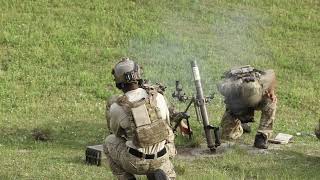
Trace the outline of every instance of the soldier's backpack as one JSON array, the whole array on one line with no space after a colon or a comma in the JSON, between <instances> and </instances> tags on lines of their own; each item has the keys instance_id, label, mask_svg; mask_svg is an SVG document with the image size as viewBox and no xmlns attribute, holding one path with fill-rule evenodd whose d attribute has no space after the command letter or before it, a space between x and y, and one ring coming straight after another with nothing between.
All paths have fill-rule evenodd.
<instances>
[{"instance_id":1,"label":"soldier's backpack","mask_svg":"<svg viewBox=\"0 0 320 180\"><path fill-rule=\"evenodd\" d=\"M134 145L138 147L143 147L141 148L152 146L169 138L169 132L170 128L167 122L163 120L161 115L160 110L157 106L156 98L158 94L156 90L150 87L146 90L148 94L148 97L131 103L125 95L118 98L117 103L121 106L125 108L128 113L130 113L130 118L131 116L134 125L133 130L133 138L132 140Z\"/></svg>"},{"instance_id":2,"label":"soldier's backpack","mask_svg":"<svg viewBox=\"0 0 320 180\"><path fill-rule=\"evenodd\" d=\"M237 68L236 68L226 72L224 76L222 81L218 85L218 90L225 98L226 103L235 111L239 111L246 108L250 107L254 107L261 101L263 92L263 86L260 81L261 76L263 72L255 69L249 65Z\"/></svg>"}]
</instances>

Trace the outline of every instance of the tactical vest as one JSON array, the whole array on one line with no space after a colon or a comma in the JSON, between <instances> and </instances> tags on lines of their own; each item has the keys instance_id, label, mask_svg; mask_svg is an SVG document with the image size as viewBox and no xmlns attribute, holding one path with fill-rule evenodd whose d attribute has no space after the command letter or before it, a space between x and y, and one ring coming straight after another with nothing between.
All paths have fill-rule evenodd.
<instances>
[{"instance_id":1,"label":"tactical vest","mask_svg":"<svg viewBox=\"0 0 320 180\"><path fill-rule=\"evenodd\" d=\"M224 79L218 85L218 91L225 97L225 101L228 107L234 112L240 112L247 109L249 107L254 107L261 101L263 93L263 89L260 81L261 73L264 73L248 65L243 67L232 69L224 74Z\"/></svg>"},{"instance_id":2,"label":"tactical vest","mask_svg":"<svg viewBox=\"0 0 320 180\"><path fill-rule=\"evenodd\" d=\"M123 107L128 114L132 121L133 122L132 131L133 134L132 141L135 146L143 148L151 146L168 139L169 135L169 127L166 121L162 119L161 115L160 110L157 106L156 98L158 93L153 88L144 89L147 91L148 97L134 102L130 102L127 97L124 95L118 98L117 103L118 104Z\"/></svg>"}]
</instances>

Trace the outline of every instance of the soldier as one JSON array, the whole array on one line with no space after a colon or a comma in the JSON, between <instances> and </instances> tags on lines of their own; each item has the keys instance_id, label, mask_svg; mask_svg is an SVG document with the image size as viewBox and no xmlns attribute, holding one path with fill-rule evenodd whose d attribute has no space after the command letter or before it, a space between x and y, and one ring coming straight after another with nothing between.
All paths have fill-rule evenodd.
<instances>
[{"instance_id":1,"label":"soldier","mask_svg":"<svg viewBox=\"0 0 320 180\"><path fill-rule=\"evenodd\" d=\"M172 164L169 158L176 156L176 150L174 144L174 135L169 125L170 121L169 116L169 111L164 96L156 91L152 86L141 86L141 70L138 64L127 58L123 58L114 68L112 73L115 79L116 87L123 91L124 95L117 98L115 103L111 104L109 111L107 116L111 134L106 138L104 146L104 151L106 155L113 174L120 180L135 179L135 174L144 175L151 179L156 177L162 179L175 179L176 175Z\"/></svg>"},{"instance_id":2,"label":"soldier","mask_svg":"<svg viewBox=\"0 0 320 180\"><path fill-rule=\"evenodd\" d=\"M240 123L246 124L246 123L254 121L254 111L259 110L262 112L260 122L257 133L255 137L254 146L261 149L268 149L267 141L271 136L273 125L275 118L277 99L275 93L275 88L276 78L273 70L260 71L248 65L243 67L231 69L224 74L223 79L218 85L218 91L225 97L226 110L222 118L221 124L222 132L221 136L225 139L237 139L242 135L244 130Z\"/></svg>"},{"instance_id":3,"label":"soldier","mask_svg":"<svg viewBox=\"0 0 320 180\"><path fill-rule=\"evenodd\" d=\"M315 130L315 134L318 139L320 139L320 119L318 123L316 126L314 132Z\"/></svg>"}]
</instances>

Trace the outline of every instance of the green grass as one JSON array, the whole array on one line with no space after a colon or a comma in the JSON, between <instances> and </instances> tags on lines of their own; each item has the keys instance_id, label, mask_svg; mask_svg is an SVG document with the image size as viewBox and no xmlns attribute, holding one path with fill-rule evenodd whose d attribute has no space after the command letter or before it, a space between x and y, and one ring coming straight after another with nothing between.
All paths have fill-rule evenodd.
<instances>
[{"instance_id":1,"label":"green grass","mask_svg":"<svg viewBox=\"0 0 320 180\"><path fill-rule=\"evenodd\" d=\"M41 0L34 1L0 0L0 175L0 179L67 179L109 179L113 177L108 168L88 166L83 163L85 146L102 142L107 133L104 115L105 98L120 92L114 87L111 69L121 56L128 56L134 58L144 67L145 77L154 82L162 82L168 86L166 94L168 98L174 89L174 81L180 79L187 93L191 95L194 90L190 68L190 60L197 59L200 68L205 94L216 92L215 84L223 72L233 66L249 64L262 69L272 68L276 71L278 79L277 93L279 100L275 131L294 134L298 132L311 132L319 119L320 49L320 5L318 0L224 0L202 0L150 1L138 0L126 1L80 0L76 1L66 0L55 1ZM295 142L290 146L285 146L279 150L273 150L268 154L259 154L253 155L237 147L221 156L213 158L190 160L175 159L174 163L179 174L177 179L318 179L320 147L319 141L312 137L295 137ZM223 112L223 101L221 96L217 95L208 108L212 123L218 124ZM44 143L33 141L31 134L34 128L48 129L51 133L51 140ZM202 134L201 127L196 121L192 122L197 142ZM247 144L253 144L254 133L242 137L242 141ZM182 146L186 140L182 137L177 137L177 145ZM185 105L180 103L178 107L182 110ZM171 102L176 103L173 99L169 98Z\"/></svg>"}]
</instances>

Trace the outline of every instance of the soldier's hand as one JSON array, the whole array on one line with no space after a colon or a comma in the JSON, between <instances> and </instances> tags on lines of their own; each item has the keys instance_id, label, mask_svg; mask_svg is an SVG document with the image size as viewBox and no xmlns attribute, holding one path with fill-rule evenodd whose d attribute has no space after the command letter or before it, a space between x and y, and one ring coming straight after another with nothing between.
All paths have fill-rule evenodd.
<instances>
[{"instance_id":1,"label":"soldier's hand","mask_svg":"<svg viewBox=\"0 0 320 180\"><path fill-rule=\"evenodd\" d=\"M190 131L186 123L183 122L185 121L181 121L179 125L180 130L182 134L187 135L192 134L192 130L190 127Z\"/></svg>"},{"instance_id":2,"label":"soldier's hand","mask_svg":"<svg viewBox=\"0 0 320 180\"><path fill-rule=\"evenodd\" d=\"M268 90L266 93L266 94L268 97L269 98L273 101L271 102L275 102L273 103L277 102L277 98L275 94L274 90Z\"/></svg>"}]
</instances>

